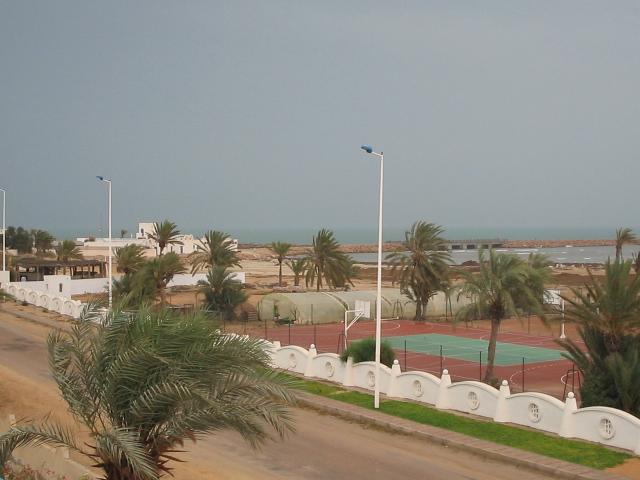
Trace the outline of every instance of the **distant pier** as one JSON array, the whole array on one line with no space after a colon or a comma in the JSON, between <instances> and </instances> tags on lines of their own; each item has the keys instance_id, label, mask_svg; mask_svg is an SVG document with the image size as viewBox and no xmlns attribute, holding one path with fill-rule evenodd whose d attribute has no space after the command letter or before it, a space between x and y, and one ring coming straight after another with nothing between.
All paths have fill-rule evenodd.
<instances>
[{"instance_id":1,"label":"distant pier","mask_svg":"<svg viewBox=\"0 0 640 480\"><path fill-rule=\"evenodd\" d=\"M449 240L445 242L448 249L453 250L470 250L482 248L488 249L491 248L502 248L507 241L506 239L466 239L464 240Z\"/></svg>"}]
</instances>

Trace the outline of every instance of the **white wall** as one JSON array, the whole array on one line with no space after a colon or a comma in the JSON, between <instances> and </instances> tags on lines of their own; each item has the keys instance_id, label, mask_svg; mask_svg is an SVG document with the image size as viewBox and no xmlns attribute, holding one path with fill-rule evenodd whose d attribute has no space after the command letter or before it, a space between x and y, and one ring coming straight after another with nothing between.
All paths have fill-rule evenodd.
<instances>
[{"instance_id":1,"label":"white wall","mask_svg":"<svg viewBox=\"0 0 640 480\"><path fill-rule=\"evenodd\" d=\"M640 419L621 411L606 407L591 407L578 409L572 392L564 402L545 394L534 392L511 394L506 379L499 390L481 382L469 381L451 383L449 372L445 369L441 378L425 372L402 372L397 359L392 369L381 364L380 378L376 379L374 362L353 363L352 358L344 365L336 354L318 354L313 344L309 350L296 346L281 347L277 342L268 346L275 367L348 386L354 386L373 391L378 380L380 384L380 391L391 398L402 398L428 404L443 410L455 410L483 417L501 423L513 423L568 438L574 438L598 443L631 451L640 455Z\"/></svg>"}]
</instances>

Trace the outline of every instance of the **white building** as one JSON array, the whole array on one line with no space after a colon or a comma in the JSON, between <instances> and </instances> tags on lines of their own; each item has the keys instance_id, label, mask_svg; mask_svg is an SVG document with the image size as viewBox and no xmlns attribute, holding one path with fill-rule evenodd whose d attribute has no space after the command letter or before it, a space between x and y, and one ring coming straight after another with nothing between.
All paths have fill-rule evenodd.
<instances>
[{"instance_id":1,"label":"white building","mask_svg":"<svg viewBox=\"0 0 640 480\"><path fill-rule=\"evenodd\" d=\"M150 222L138 223L138 230L134 238L111 238L113 251L130 244L135 244L143 246L146 250L151 250L155 253L147 256L157 256L159 252L158 244L148 236L154 231L154 223ZM164 252L173 252L179 254L189 254L198 250L204 238L197 239L191 234L184 234L175 238L181 243L168 245ZM83 250L90 251L94 254L104 255L108 255L109 243L109 238L98 238L92 239L86 238L77 238L77 243L81 245ZM228 239L232 241L230 248L235 251L238 245L237 239Z\"/></svg>"}]
</instances>

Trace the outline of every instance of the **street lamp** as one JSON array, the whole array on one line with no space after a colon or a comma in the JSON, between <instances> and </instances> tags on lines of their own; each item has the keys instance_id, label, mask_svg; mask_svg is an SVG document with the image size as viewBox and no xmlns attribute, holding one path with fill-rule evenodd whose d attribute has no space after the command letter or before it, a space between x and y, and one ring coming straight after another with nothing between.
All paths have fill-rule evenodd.
<instances>
[{"instance_id":1,"label":"street lamp","mask_svg":"<svg viewBox=\"0 0 640 480\"><path fill-rule=\"evenodd\" d=\"M110 311L112 308L112 280L113 282L112 273L112 182L102 176L95 176L100 180L105 182L109 184L108 191L109 206L108 215L108 219L109 225L108 229L109 241L109 261L108 268L109 272L108 291L108 306Z\"/></svg>"},{"instance_id":2,"label":"street lamp","mask_svg":"<svg viewBox=\"0 0 640 480\"><path fill-rule=\"evenodd\" d=\"M2 272L6 271L6 227L5 223L6 215L6 193L4 189L0 189L3 194L3 212L2 235L2 254L3 258L2 265L3 265Z\"/></svg>"},{"instance_id":3,"label":"street lamp","mask_svg":"<svg viewBox=\"0 0 640 480\"><path fill-rule=\"evenodd\" d=\"M380 367L381 345L381 322L382 300L381 290L382 272L382 242L383 220L383 186L384 164L384 156L382 152L378 153L373 151L372 147L364 144L361 148L368 153L380 157L380 182L379 205L378 243L377 287L376 310L375 364L375 381L374 408L379 408L380 400Z\"/></svg>"}]
</instances>

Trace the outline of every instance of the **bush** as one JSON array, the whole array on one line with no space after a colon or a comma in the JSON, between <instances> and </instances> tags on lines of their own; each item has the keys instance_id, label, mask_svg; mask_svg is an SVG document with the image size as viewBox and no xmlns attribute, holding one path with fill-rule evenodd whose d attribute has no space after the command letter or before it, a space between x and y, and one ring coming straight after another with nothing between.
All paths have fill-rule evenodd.
<instances>
[{"instance_id":1,"label":"bush","mask_svg":"<svg viewBox=\"0 0 640 480\"><path fill-rule=\"evenodd\" d=\"M370 337L351 344L343 351L340 357L341 362L346 363L348 357L352 357L355 363L367 361L375 361L375 347L376 341L374 337ZM381 341L380 360L381 363L391 368L395 359L395 353L391 345L387 340Z\"/></svg>"}]
</instances>

